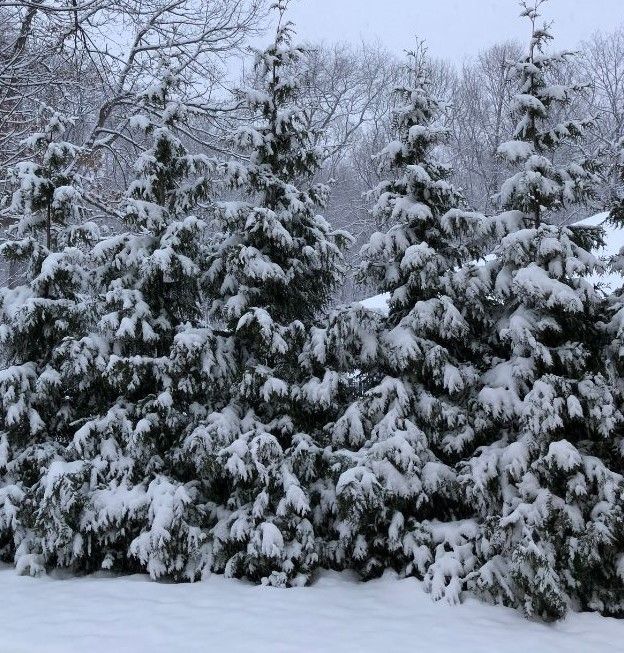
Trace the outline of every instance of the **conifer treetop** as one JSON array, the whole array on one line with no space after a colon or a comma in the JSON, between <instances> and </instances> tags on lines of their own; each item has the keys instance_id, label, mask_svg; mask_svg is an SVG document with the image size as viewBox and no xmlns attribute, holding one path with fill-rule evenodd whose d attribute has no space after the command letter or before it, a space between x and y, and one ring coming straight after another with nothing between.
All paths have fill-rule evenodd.
<instances>
[{"instance_id":1,"label":"conifer treetop","mask_svg":"<svg viewBox=\"0 0 624 653\"><path fill-rule=\"evenodd\" d=\"M528 18L531 25L531 37L528 53L521 61L509 62L509 74L517 79L519 91L513 98L512 109L517 118L513 139L500 145L498 153L509 165L520 165L521 170L503 184L500 194L500 201L503 208L523 211L538 227L548 212L556 211L569 204L591 198L595 177L594 167L588 162L557 164L555 153L564 143L582 138L585 132L593 123L593 119L568 119L553 123L552 116L554 105L563 106L569 104L573 96L585 88L583 84L555 85L548 83L548 72L569 59L574 53L568 51L546 54L546 47L553 37L548 23L539 24L540 8L547 0L537 0L533 3L521 2L523 10L520 16Z\"/></svg>"},{"instance_id":2,"label":"conifer treetop","mask_svg":"<svg viewBox=\"0 0 624 653\"><path fill-rule=\"evenodd\" d=\"M362 274L378 283L379 291L392 293L390 311L397 319L411 310L415 301L428 299L447 292L444 283L446 272L475 257L473 234L480 223L479 216L465 210L465 202L460 192L449 182L451 170L437 159L436 149L445 142L449 131L442 125L443 105L432 95L422 51L408 52L408 62L405 68L406 84L395 90L397 102L393 123L397 138L385 147L379 155L381 171L387 170L390 177L382 182L371 192L376 201L373 211L377 223L388 227L386 233L375 233L362 250L363 259Z\"/></svg>"},{"instance_id":3,"label":"conifer treetop","mask_svg":"<svg viewBox=\"0 0 624 653\"><path fill-rule=\"evenodd\" d=\"M218 298L213 304L214 314L235 326L252 307L257 318L266 313L280 324L310 319L323 309L343 274L342 249L350 238L345 232L334 231L317 210L325 205L328 191L325 185L313 183L312 178L320 164L320 156L296 102L300 78L303 71L303 49L292 45L293 24L284 21L285 3L278 3L279 19L275 39L266 49L256 52L254 85L239 92L250 118L249 123L236 129L231 139L247 160L227 162L226 179L231 187L246 194L246 201L219 202L216 208L216 227L224 235L207 276ZM249 315L240 325L249 326Z\"/></svg>"},{"instance_id":4,"label":"conifer treetop","mask_svg":"<svg viewBox=\"0 0 624 653\"><path fill-rule=\"evenodd\" d=\"M134 166L136 176L127 189L125 217L127 222L136 228L160 232L181 215L194 209L198 201L209 194L211 186L211 174L216 168L215 162L208 156L201 154L190 154L182 142L179 132L180 127L188 121L191 112L179 94L179 78L169 66L164 64L161 77L140 95L139 110L130 120L131 127L141 131L150 139L150 145L138 158Z\"/></svg>"},{"instance_id":5,"label":"conifer treetop","mask_svg":"<svg viewBox=\"0 0 624 653\"><path fill-rule=\"evenodd\" d=\"M14 221L12 231L18 238L24 238L44 232L44 242L46 251L58 250L72 242L71 234L64 233L69 225L77 226L84 222L84 212L80 177L72 171L72 165L81 152L81 148L66 139L66 133L74 124L73 118L44 105L41 110L42 129L23 140L23 144L30 157L17 163L10 171L14 189L9 206L2 213ZM85 225L85 231L93 230L94 225L89 223ZM74 236L79 236L75 229Z\"/></svg>"}]
</instances>

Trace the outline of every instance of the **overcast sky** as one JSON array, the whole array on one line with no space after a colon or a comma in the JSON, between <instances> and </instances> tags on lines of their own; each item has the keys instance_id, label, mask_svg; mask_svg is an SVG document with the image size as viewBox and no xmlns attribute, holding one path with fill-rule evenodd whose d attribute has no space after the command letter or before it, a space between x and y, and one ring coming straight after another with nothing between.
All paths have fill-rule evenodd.
<instances>
[{"instance_id":1,"label":"overcast sky","mask_svg":"<svg viewBox=\"0 0 624 653\"><path fill-rule=\"evenodd\" d=\"M426 38L431 55L459 61L496 42L510 38L527 39L528 21L518 17L520 10L516 0L293 0L289 11L290 19L296 23L300 40L352 41L377 39L399 53L413 45L415 35ZM544 18L554 21L553 29L556 49L573 47L596 30L609 30L624 22L624 0L551 0L543 6Z\"/></svg>"}]
</instances>

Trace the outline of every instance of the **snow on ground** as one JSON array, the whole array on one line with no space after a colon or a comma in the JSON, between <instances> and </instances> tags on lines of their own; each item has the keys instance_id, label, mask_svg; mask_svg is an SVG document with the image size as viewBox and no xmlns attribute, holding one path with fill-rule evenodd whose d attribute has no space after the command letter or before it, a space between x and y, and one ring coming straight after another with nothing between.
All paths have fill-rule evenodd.
<instances>
[{"instance_id":1,"label":"snow on ground","mask_svg":"<svg viewBox=\"0 0 624 653\"><path fill-rule=\"evenodd\" d=\"M115 577L107 576L61 579L48 577L36 578L18 576L11 567L0 567L0 594L3 598L0 614L0 653L206 653L210 651L268 653L401 653L562 653L594 653L624 651L624 622L587 613L570 615L565 621L552 625L529 621L511 609L486 605L471 598L458 607L432 601L415 579L398 580L392 573L369 583L359 583L350 575L325 572L308 588L280 589L257 586L215 575L195 584L170 584L151 582L144 576Z\"/></svg>"},{"instance_id":2,"label":"snow on ground","mask_svg":"<svg viewBox=\"0 0 624 653\"><path fill-rule=\"evenodd\" d=\"M595 226L602 225L605 231L605 247L598 249L595 253L601 258L606 259L618 253L624 246L624 230L605 222L608 216L608 212L603 212L579 221L575 224L582 225ZM589 279L595 283L600 283L602 290L608 293L613 291L621 286L623 281L620 275L606 272L604 275L592 275ZM385 293L362 300L360 304L366 308L385 315L388 311L388 304L390 297L390 293Z\"/></svg>"}]
</instances>

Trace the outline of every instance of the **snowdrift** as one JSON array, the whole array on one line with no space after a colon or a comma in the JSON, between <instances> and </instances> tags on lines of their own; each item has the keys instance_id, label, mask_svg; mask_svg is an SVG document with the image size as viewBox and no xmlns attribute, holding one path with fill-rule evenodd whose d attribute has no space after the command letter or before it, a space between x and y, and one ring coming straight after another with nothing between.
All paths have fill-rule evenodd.
<instances>
[{"instance_id":1,"label":"snowdrift","mask_svg":"<svg viewBox=\"0 0 624 653\"><path fill-rule=\"evenodd\" d=\"M591 614L573 614L555 626L528 621L516 610L483 604L473 598L458 606L433 602L414 578L399 580L391 573L367 583L357 582L351 575L323 572L311 587L284 589L257 586L215 575L195 584L170 584L150 582L146 576L69 578L63 580L47 577L36 579L16 575L13 568L0 568L0 593L7 598L2 605L1 653L203 653L220 650L229 653L400 653L404 651L435 653L527 653L557 653L564 651L591 653L614 651L624 639L624 622Z\"/></svg>"}]
</instances>

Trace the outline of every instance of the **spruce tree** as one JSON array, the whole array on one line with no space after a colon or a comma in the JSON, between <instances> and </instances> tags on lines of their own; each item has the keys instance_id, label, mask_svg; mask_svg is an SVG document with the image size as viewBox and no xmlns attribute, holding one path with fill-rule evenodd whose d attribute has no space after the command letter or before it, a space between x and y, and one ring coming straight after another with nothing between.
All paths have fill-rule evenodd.
<instances>
[{"instance_id":1,"label":"spruce tree","mask_svg":"<svg viewBox=\"0 0 624 653\"><path fill-rule=\"evenodd\" d=\"M343 374L326 387L334 390L331 401L343 408L326 430L328 442L333 451L330 466L335 486L321 488L321 509L330 521L326 554L329 564L356 569L366 578L378 575L386 568L424 577L435 596L458 600L457 578L463 565L462 552L473 525L460 520L465 515L453 466L467 447L479 439L482 426L470 417L480 362L479 325L484 318L484 302L474 260L479 257L482 216L465 210L463 197L449 182L451 171L437 159L448 132L441 125L442 105L431 95L426 69L415 54L407 68L409 84L396 90L395 139L380 154L382 169L390 175L374 191L376 202L374 212L380 224L390 225L386 233L375 233L363 250L362 277L382 292L390 293L388 317L376 316L359 307L337 312L306 350L316 367L333 366Z\"/></svg>"},{"instance_id":2,"label":"spruce tree","mask_svg":"<svg viewBox=\"0 0 624 653\"><path fill-rule=\"evenodd\" d=\"M601 242L600 229L552 224L555 212L591 196L595 179L591 161L570 161L558 156L559 149L571 139L580 139L589 120L553 121L554 108L568 103L579 87L548 84L549 72L570 57L569 53L548 55L544 49L552 37L547 26L538 26L539 2L523 5L523 14L533 25L528 56L509 67L519 86L512 105L518 121L513 140L500 146L499 155L517 171L501 187L500 200L504 212L492 220L491 232L498 244L482 272L493 300L492 365L483 376L478 409L494 422L492 442L478 449L458 467L467 503L476 508L481 531L476 548L476 570L467 576L469 587L496 600L525 609L526 613L548 619L561 617L569 607L599 610L608 614L622 611L621 559L623 538L621 455L616 449L616 433L622 421L605 368L598 325L602 302L601 293L585 278L601 266L590 250Z\"/></svg>"},{"instance_id":3,"label":"spruce tree","mask_svg":"<svg viewBox=\"0 0 624 653\"><path fill-rule=\"evenodd\" d=\"M64 383L65 372L76 362L65 347L68 339L88 329L92 314L89 292L91 277L84 250L98 235L94 224L85 221L80 178L75 172L75 162L81 151L66 138L73 124L70 118L46 108L42 111L43 129L29 137L25 143L32 157L15 165L12 171L13 193L6 217L11 220L10 237L0 248L3 257L18 264L22 276L0 291L0 336L1 354L0 391L0 554L4 559L16 561L20 569L39 572L46 555L63 556L62 552L50 552L56 545L51 541L42 512L42 500L46 500L39 471L56 467L64 449L71 440L74 420L81 414L75 385ZM69 543L63 532L63 546Z\"/></svg>"},{"instance_id":4,"label":"spruce tree","mask_svg":"<svg viewBox=\"0 0 624 653\"><path fill-rule=\"evenodd\" d=\"M319 156L296 104L304 51L292 45L292 25L284 21L285 2L276 4L280 18L275 40L266 50L257 52L255 66L256 87L240 92L250 117L250 125L238 129L232 139L248 157L247 163L229 163L227 175L231 185L242 196L242 200L216 204L216 227L221 236L211 255L206 276L208 295L214 298L208 316L213 329L211 359L220 362L221 370L212 399L213 410L186 440L186 451L203 483L206 505L215 520L210 533L214 570L279 586L306 582L318 559L308 485L317 473L320 451L309 432L309 418L297 389L301 373L297 359L311 324L328 302L342 274L342 248L348 236L334 231L316 211L324 204L327 188L309 183L319 164Z\"/></svg>"}]
</instances>

